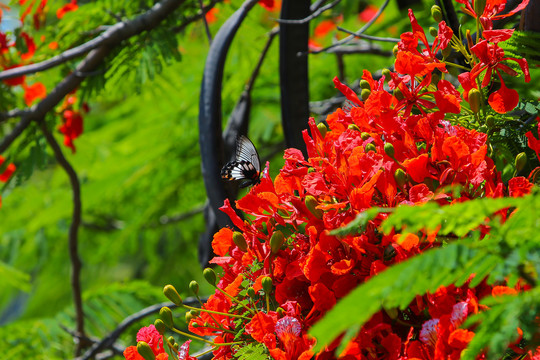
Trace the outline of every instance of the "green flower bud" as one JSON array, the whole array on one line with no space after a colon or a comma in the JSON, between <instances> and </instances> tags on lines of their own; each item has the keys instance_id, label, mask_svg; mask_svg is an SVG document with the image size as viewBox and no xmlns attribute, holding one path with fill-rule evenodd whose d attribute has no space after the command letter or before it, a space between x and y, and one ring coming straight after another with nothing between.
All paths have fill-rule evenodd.
<instances>
[{"instance_id":1,"label":"green flower bud","mask_svg":"<svg viewBox=\"0 0 540 360\"><path fill-rule=\"evenodd\" d=\"M391 72L388 68L384 68L381 73L385 77L385 81L389 81L391 78Z\"/></svg>"},{"instance_id":2,"label":"green flower bud","mask_svg":"<svg viewBox=\"0 0 540 360\"><path fill-rule=\"evenodd\" d=\"M233 241L238 247L238 248L244 252L246 252L248 248L245 238L242 233L241 233L237 231L233 232Z\"/></svg>"},{"instance_id":3,"label":"green flower bud","mask_svg":"<svg viewBox=\"0 0 540 360\"><path fill-rule=\"evenodd\" d=\"M431 36L436 37L438 34L438 29L437 29L433 27L429 27L429 32Z\"/></svg>"},{"instance_id":4,"label":"green flower bud","mask_svg":"<svg viewBox=\"0 0 540 360\"><path fill-rule=\"evenodd\" d=\"M362 140L364 140L364 141L369 139L370 137L371 139L371 135L367 132L362 132L361 135Z\"/></svg>"},{"instance_id":5,"label":"green flower bud","mask_svg":"<svg viewBox=\"0 0 540 360\"><path fill-rule=\"evenodd\" d=\"M348 129L356 131L360 131L360 128L355 124L349 124L348 127Z\"/></svg>"},{"instance_id":6,"label":"green flower bud","mask_svg":"<svg viewBox=\"0 0 540 360\"><path fill-rule=\"evenodd\" d=\"M195 295L197 295L199 291L199 285L197 281L193 280L192 280L189 285L189 288L191 292Z\"/></svg>"},{"instance_id":7,"label":"green flower bud","mask_svg":"<svg viewBox=\"0 0 540 360\"><path fill-rule=\"evenodd\" d=\"M308 173L312 173L316 171L316 169L312 167L309 167L308 169Z\"/></svg>"},{"instance_id":8,"label":"green flower bud","mask_svg":"<svg viewBox=\"0 0 540 360\"><path fill-rule=\"evenodd\" d=\"M286 315L286 313L284 309L280 307L278 307L278 309L276 311L278 315L279 318L281 318Z\"/></svg>"},{"instance_id":9,"label":"green flower bud","mask_svg":"<svg viewBox=\"0 0 540 360\"><path fill-rule=\"evenodd\" d=\"M270 242L271 253L275 255L281 248L285 241L285 237L281 231L277 230L276 232L275 230L271 237Z\"/></svg>"},{"instance_id":10,"label":"green flower bud","mask_svg":"<svg viewBox=\"0 0 540 360\"><path fill-rule=\"evenodd\" d=\"M433 5L431 9L431 13L432 17L437 23L441 22L443 18L442 13L442 11L440 7L436 5Z\"/></svg>"},{"instance_id":11,"label":"green flower bud","mask_svg":"<svg viewBox=\"0 0 540 360\"><path fill-rule=\"evenodd\" d=\"M267 276L263 278L261 282L263 289L266 294L270 294L272 290L273 284L272 279L269 277Z\"/></svg>"},{"instance_id":12,"label":"green flower bud","mask_svg":"<svg viewBox=\"0 0 540 360\"><path fill-rule=\"evenodd\" d=\"M176 344L176 341L173 336L169 336L167 339L168 343L172 345Z\"/></svg>"},{"instance_id":13,"label":"green flower bud","mask_svg":"<svg viewBox=\"0 0 540 360\"><path fill-rule=\"evenodd\" d=\"M173 345L173 349L174 353L178 353L179 351L179 345L180 344L176 343Z\"/></svg>"},{"instance_id":14,"label":"green flower bud","mask_svg":"<svg viewBox=\"0 0 540 360\"><path fill-rule=\"evenodd\" d=\"M366 101L369 97L371 93L371 90L367 89L363 89L361 92L361 97L363 101Z\"/></svg>"},{"instance_id":15,"label":"green flower bud","mask_svg":"<svg viewBox=\"0 0 540 360\"><path fill-rule=\"evenodd\" d=\"M254 287L249 287L247 290L247 294L250 298L254 299L256 294L254 289L252 288Z\"/></svg>"},{"instance_id":16,"label":"green flower bud","mask_svg":"<svg viewBox=\"0 0 540 360\"><path fill-rule=\"evenodd\" d=\"M475 0L474 3L474 10L476 14L483 14L485 6L486 6L486 0Z\"/></svg>"},{"instance_id":17,"label":"green flower bud","mask_svg":"<svg viewBox=\"0 0 540 360\"><path fill-rule=\"evenodd\" d=\"M307 208L316 218L321 219L322 219L323 215L323 211L320 209L315 208L319 205L319 203L316 198L310 195L307 195L305 199L305 204Z\"/></svg>"},{"instance_id":18,"label":"green flower bud","mask_svg":"<svg viewBox=\"0 0 540 360\"><path fill-rule=\"evenodd\" d=\"M515 159L515 164L516 172L518 172L522 170L526 165L527 163L527 156L525 152L522 152L518 154Z\"/></svg>"},{"instance_id":19,"label":"green flower bud","mask_svg":"<svg viewBox=\"0 0 540 360\"><path fill-rule=\"evenodd\" d=\"M401 187L407 182L407 175L404 171L403 169L399 168L395 171L394 176L394 177L398 186Z\"/></svg>"},{"instance_id":20,"label":"green flower bud","mask_svg":"<svg viewBox=\"0 0 540 360\"><path fill-rule=\"evenodd\" d=\"M385 153L390 157L393 158L395 154L395 151L393 145L390 143L385 143L384 148Z\"/></svg>"},{"instance_id":21,"label":"green flower bud","mask_svg":"<svg viewBox=\"0 0 540 360\"><path fill-rule=\"evenodd\" d=\"M194 322L194 323L190 325L194 328L198 328L200 325L198 323Z\"/></svg>"},{"instance_id":22,"label":"green flower bud","mask_svg":"<svg viewBox=\"0 0 540 360\"><path fill-rule=\"evenodd\" d=\"M488 128L493 128L495 124L495 120L494 116L490 115L489 114L486 118L486 124Z\"/></svg>"},{"instance_id":23,"label":"green flower bud","mask_svg":"<svg viewBox=\"0 0 540 360\"><path fill-rule=\"evenodd\" d=\"M160 319L156 319L154 323L154 325L157 331L162 335L163 335L166 329L166 326L164 322Z\"/></svg>"},{"instance_id":24,"label":"green flower bud","mask_svg":"<svg viewBox=\"0 0 540 360\"><path fill-rule=\"evenodd\" d=\"M174 327L174 325L172 313L171 309L168 307L162 307L160 310L159 314L160 318L167 327L172 328Z\"/></svg>"},{"instance_id":25,"label":"green flower bud","mask_svg":"<svg viewBox=\"0 0 540 360\"><path fill-rule=\"evenodd\" d=\"M376 152L376 148L374 144L372 143L370 143L365 146L365 151L366 153L371 151Z\"/></svg>"},{"instance_id":26,"label":"green flower bud","mask_svg":"<svg viewBox=\"0 0 540 360\"><path fill-rule=\"evenodd\" d=\"M481 98L481 94L479 90L475 88L473 88L469 91L468 96L468 101L470 105L471 110L475 113L478 113L480 109Z\"/></svg>"},{"instance_id":27,"label":"green flower bud","mask_svg":"<svg viewBox=\"0 0 540 360\"><path fill-rule=\"evenodd\" d=\"M211 268L205 268L203 272L203 276L210 285L215 286L216 286L216 282L217 280L215 271Z\"/></svg>"},{"instance_id":28,"label":"green flower bud","mask_svg":"<svg viewBox=\"0 0 540 360\"><path fill-rule=\"evenodd\" d=\"M194 318L195 318L192 313L191 311L187 312L186 312L184 316L185 316L185 320L188 325Z\"/></svg>"},{"instance_id":29,"label":"green flower bud","mask_svg":"<svg viewBox=\"0 0 540 360\"><path fill-rule=\"evenodd\" d=\"M155 360L155 356L151 348L147 343L143 341L139 341L137 344L137 352L146 360Z\"/></svg>"},{"instance_id":30,"label":"green flower bud","mask_svg":"<svg viewBox=\"0 0 540 360\"><path fill-rule=\"evenodd\" d=\"M441 52L443 56L443 58L447 58L451 53L452 51L452 47L450 46L448 46L444 48L441 51Z\"/></svg>"},{"instance_id":31,"label":"green flower bud","mask_svg":"<svg viewBox=\"0 0 540 360\"><path fill-rule=\"evenodd\" d=\"M398 89L400 88L395 88L393 92L393 96L399 101L403 100L404 98L403 94L402 94L401 90Z\"/></svg>"},{"instance_id":32,"label":"green flower bud","mask_svg":"<svg viewBox=\"0 0 540 360\"><path fill-rule=\"evenodd\" d=\"M393 50L393 55L396 56L397 56L397 54L399 50L398 45L396 45L394 46L392 52Z\"/></svg>"},{"instance_id":33,"label":"green flower bud","mask_svg":"<svg viewBox=\"0 0 540 360\"><path fill-rule=\"evenodd\" d=\"M371 90L371 87L368 81L366 80L361 80L359 84L362 89L367 89Z\"/></svg>"},{"instance_id":34,"label":"green flower bud","mask_svg":"<svg viewBox=\"0 0 540 360\"><path fill-rule=\"evenodd\" d=\"M317 127L322 137L324 138L328 130L328 129L324 123L321 122L317 124Z\"/></svg>"},{"instance_id":35,"label":"green flower bud","mask_svg":"<svg viewBox=\"0 0 540 360\"><path fill-rule=\"evenodd\" d=\"M182 304L182 300L180 296L174 286L169 284L164 287L163 292L166 297L176 305L179 306L183 305Z\"/></svg>"}]
</instances>

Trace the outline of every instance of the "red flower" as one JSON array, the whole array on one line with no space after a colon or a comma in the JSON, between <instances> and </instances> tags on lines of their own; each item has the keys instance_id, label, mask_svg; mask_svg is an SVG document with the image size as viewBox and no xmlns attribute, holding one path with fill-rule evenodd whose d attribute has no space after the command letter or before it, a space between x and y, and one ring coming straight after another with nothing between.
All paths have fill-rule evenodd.
<instances>
[{"instance_id":1,"label":"red flower","mask_svg":"<svg viewBox=\"0 0 540 360\"><path fill-rule=\"evenodd\" d=\"M4 171L0 173L0 181L3 182L7 182L14 172L16 170L16 166L12 163L11 163L9 164L8 164ZM5 158L0 155L0 169L5 161Z\"/></svg>"},{"instance_id":2,"label":"red flower","mask_svg":"<svg viewBox=\"0 0 540 360\"><path fill-rule=\"evenodd\" d=\"M24 95L24 99L27 106L31 106L33 102L37 99L41 99L45 98L46 94L46 90L45 86L41 83L40 82L36 82L35 84L28 86L23 85L24 91L25 91Z\"/></svg>"},{"instance_id":3,"label":"red flower","mask_svg":"<svg viewBox=\"0 0 540 360\"><path fill-rule=\"evenodd\" d=\"M58 9L56 14L58 19L60 19L64 17L66 13L73 11L75 11L78 9L77 0L71 0L71 2Z\"/></svg>"},{"instance_id":4,"label":"red flower","mask_svg":"<svg viewBox=\"0 0 540 360\"><path fill-rule=\"evenodd\" d=\"M64 145L65 145L71 148L73 153L76 151L73 140L79 137L83 132L83 118L80 112L72 110L64 110L63 117L64 123L59 127L59 131L64 135Z\"/></svg>"},{"instance_id":5,"label":"red flower","mask_svg":"<svg viewBox=\"0 0 540 360\"><path fill-rule=\"evenodd\" d=\"M528 4L530 0L524 0L517 6L512 10L504 14L497 15L505 9L506 5L506 1L496 0L487 0L484 8L482 14L477 14L474 9L475 9L475 2L480 0L455 0L458 2L466 6L460 9L474 18L478 18L480 15L480 20L483 26L486 30L490 30L493 26L492 22L495 20L500 19L511 16L520 11L524 9Z\"/></svg>"}]
</instances>

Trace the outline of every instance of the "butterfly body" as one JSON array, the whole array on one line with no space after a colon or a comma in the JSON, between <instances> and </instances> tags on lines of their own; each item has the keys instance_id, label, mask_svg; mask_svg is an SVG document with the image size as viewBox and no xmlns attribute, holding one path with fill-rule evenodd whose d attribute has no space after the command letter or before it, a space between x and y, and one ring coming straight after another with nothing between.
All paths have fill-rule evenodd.
<instances>
[{"instance_id":1,"label":"butterfly body","mask_svg":"<svg viewBox=\"0 0 540 360\"><path fill-rule=\"evenodd\" d=\"M230 181L236 180L240 182L239 186L243 188L244 187L255 185L260 182L260 160L256 149L251 141L246 136L240 136L237 141L236 156L235 160L228 163L222 168L221 173L222 179Z\"/></svg>"}]
</instances>

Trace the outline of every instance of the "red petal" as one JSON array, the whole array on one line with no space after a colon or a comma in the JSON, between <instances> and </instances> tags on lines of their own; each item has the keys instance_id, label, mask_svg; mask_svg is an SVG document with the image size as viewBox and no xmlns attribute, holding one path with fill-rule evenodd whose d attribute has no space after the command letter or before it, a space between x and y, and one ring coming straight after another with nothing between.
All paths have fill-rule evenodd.
<instances>
[{"instance_id":1,"label":"red petal","mask_svg":"<svg viewBox=\"0 0 540 360\"><path fill-rule=\"evenodd\" d=\"M508 112L514 109L518 105L519 101L519 96L518 92L512 89L507 88L502 82L501 84L501 88L490 95L488 101L493 110L499 113L503 114Z\"/></svg>"}]
</instances>

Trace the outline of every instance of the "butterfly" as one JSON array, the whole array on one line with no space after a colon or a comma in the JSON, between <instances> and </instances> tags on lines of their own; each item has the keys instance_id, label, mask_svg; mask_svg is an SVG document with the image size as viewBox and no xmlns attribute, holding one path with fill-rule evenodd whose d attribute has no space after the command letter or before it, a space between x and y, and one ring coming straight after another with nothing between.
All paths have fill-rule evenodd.
<instances>
[{"instance_id":1,"label":"butterfly","mask_svg":"<svg viewBox=\"0 0 540 360\"><path fill-rule=\"evenodd\" d=\"M231 181L236 180L240 180L239 186L242 188L260 183L260 160L256 149L252 142L245 136L241 136L237 139L236 156L235 160L228 163L222 168L221 173L222 179Z\"/></svg>"}]
</instances>

